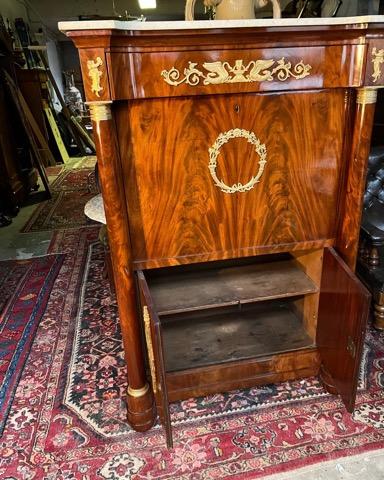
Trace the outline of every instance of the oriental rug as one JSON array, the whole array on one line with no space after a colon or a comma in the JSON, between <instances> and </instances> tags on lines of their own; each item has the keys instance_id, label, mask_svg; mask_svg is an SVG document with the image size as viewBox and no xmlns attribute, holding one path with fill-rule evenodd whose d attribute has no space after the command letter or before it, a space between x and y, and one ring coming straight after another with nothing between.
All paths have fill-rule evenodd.
<instances>
[{"instance_id":1,"label":"oriental rug","mask_svg":"<svg viewBox=\"0 0 384 480\"><path fill-rule=\"evenodd\" d=\"M86 155L88 156L80 157L72 157L71 156L69 166L68 164L66 165L77 169L82 168L94 168L96 163L97 159L96 155Z\"/></svg>"},{"instance_id":2,"label":"oriental rug","mask_svg":"<svg viewBox=\"0 0 384 480\"><path fill-rule=\"evenodd\" d=\"M319 462L379 449L384 446L384 334L368 331L355 413L347 413L340 399L325 392L316 378L271 385L188 400L172 404L175 449L167 451L162 428L158 425L144 434L133 432L125 422L125 406L126 376L115 299L110 295L107 281L102 276L103 250L97 241L98 227L55 232L50 251L67 254L36 336L35 344L23 373L0 445L0 477L17 479L134 480L257 479Z\"/></svg>"},{"instance_id":3,"label":"oriental rug","mask_svg":"<svg viewBox=\"0 0 384 480\"><path fill-rule=\"evenodd\" d=\"M47 176L57 176L64 171L65 167L64 165L54 165L56 166L51 166L45 167L45 169Z\"/></svg>"},{"instance_id":4,"label":"oriental rug","mask_svg":"<svg viewBox=\"0 0 384 480\"><path fill-rule=\"evenodd\" d=\"M94 168L76 168L74 169L65 169L52 183L50 188L54 191L75 191L84 190L94 194L98 194L95 183L95 179Z\"/></svg>"},{"instance_id":5,"label":"oriental rug","mask_svg":"<svg viewBox=\"0 0 384 480\"><path fill-rule=\"evenodd\" d=\"M24 233L38 231L45 231L93 226L95 222L87 218L84 214L84 207L87 202L97 194L97 190L95 180L94 169L84 168L71 169L66 170L52 183L51 188L52 198L41 203L24 226L20 232Z\"/></svg>"},{"instance_id":6,"label":"oriental rug","mask_svg":"<svg viewBox=\"0 0 384 480\"><path fill-rule=\"evenodd\" d=\"M45 311L49 296L64 259L63 255L50 255L22 260L11 260L0 262L0 435L3 430L14 396L16 389L26 361L39 323Z\"/></svg>"},{"instance_id":7,"label":"oriental rug","mask_svg":"<svg viewBox=\"0 0 384 480\"><path fill-rule=\"evenodd\" d=\"M57 229L64 229L94 226L95 222L87 218L84 213L84 207L87 202L96 195L85 190L78 191L60 191L58 192L52 191L52 198L39 205L28 221L21 230L22 233L42 231L51 231Z\"/></svg>"}]
</instances>

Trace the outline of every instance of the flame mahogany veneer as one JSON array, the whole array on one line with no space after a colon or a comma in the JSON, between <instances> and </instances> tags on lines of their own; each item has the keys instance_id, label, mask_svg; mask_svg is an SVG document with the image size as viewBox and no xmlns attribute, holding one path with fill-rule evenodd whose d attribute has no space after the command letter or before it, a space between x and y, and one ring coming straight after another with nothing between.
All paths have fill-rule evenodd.
<instances>
[{"instance_id":1,"label":"flame mahogany veneer","mask_svg":"<svg viewBox=\"0 0 384 480\"><path fill-rule=\"evenodd\" d=\"M109 29L82 30L80 21L77 28L67 32L79 50L86 94L92 112L97 153L128 373L128 421L138 431L150 429L157 411L166 427L168 445L172 445L168 401L271 382L319 374L328 390L341 395L349 411L353 409L362 346L370 296L354 275L363 193L375 102L375 89L384 86L384 22L327 26L159 30ZM256 61L264 61L256 81L246 81ZM257 175L263 157L262 175L248 190L235 192ZM216 182L208 166L216 151ZM288 78L278 77L278 65L283 65ZM184 341L185 355L180 364L180 341ZM156 298L161 298L166 309L157 308ZM253 268L266 274L246 275ZM199 274L205 290L199 295Z\"/></svg>"}]
</instances>

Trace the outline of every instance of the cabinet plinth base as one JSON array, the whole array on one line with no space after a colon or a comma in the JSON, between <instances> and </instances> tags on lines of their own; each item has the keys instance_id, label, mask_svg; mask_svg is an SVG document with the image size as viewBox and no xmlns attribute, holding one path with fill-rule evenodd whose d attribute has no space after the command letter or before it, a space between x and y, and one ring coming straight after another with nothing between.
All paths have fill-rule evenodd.
<instances>
[{"instance_id":1,"label":"cabinet plinth base","mask_svg":"<svg viewBox=\"0 0 384 480\"><path fill-rule=\"evenodd\" d=\"M153 426L155 419L155 408L151 389L148 388L142 396L134 396L128 390L127 401L127 416L128 422L135 431L144 432L148 430Z\"/></svg>"},{"instance_id":2,"label":"cabinet plinth base","mask_svg":"<svg viewBox=\"0 0 384 480\"><path fill-rule=\"evenodd\" d=\"M320 368L319 376L324 388L329 393L337 395L338 391L334 385L332 377L330 375L326 370L322 364Z\"/></svg>"}]
</instances>

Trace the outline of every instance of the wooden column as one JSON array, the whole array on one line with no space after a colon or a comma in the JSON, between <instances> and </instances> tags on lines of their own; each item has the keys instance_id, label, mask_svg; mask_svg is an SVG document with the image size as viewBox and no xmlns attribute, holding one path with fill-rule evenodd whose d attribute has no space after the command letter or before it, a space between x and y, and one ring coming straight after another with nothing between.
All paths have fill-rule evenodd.
<instances>
[{"instance_id":1,"label":"wooden column","mask_svg":"<svg viewBox=\"0 0 384 480\"><path fill-rule=\"evenodd\" d=\"M357 90L357 102L354 122L354 126L346 182L346 193L342 209L341 222L339 229L336 246L339 253L350 268L354 271L356 266L358 249L359 233L363 204L363 196L367 171L367 165L371 142L371 138L377 94L377 88L365 87Z\"/></svg>"},{"instance_id":2,"label":"wooden column","mask_svg":"<svg viewBox=\"0 0 384 480\"><path fill-rule=\"evenodd\" d=\"M152 391L147 382L144 365L144 359L141 340L139 321L137 316L133 273L131 269L131 250L128 227L128 221L124 196L123 182L116 133L111 111L111 101L101 101L99 102L89 102L94 132L100 179L104 202L109 242L111 253L122 334L124 345L128 379L127 402L129 423L136 431L146 431L152 426L155 417Z\"/></svg>"}]
</instances>

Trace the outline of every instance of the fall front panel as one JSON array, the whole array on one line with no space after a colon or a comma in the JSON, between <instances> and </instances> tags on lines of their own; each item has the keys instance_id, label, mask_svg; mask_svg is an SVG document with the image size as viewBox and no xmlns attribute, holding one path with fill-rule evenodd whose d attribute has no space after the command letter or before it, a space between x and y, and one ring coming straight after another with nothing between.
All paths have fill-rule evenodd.
<instances>
[{"instance_id":1,"label":"fall front panel","mask_svg":"<svg viewBox=\"0 0 384 480\"><path fill-rule=\"evenodd\" d=\"M273 94L255 94L145 100L116 104L114 112L116 116L130 226L133 255L135 260L180 258L216 252L230 252L233 257L240 255L242 249L257 246L288 244L334 237L339 188L343 167L343 139L346 113L345 90L334 90Z\"/></svg>"}]
</instances>

